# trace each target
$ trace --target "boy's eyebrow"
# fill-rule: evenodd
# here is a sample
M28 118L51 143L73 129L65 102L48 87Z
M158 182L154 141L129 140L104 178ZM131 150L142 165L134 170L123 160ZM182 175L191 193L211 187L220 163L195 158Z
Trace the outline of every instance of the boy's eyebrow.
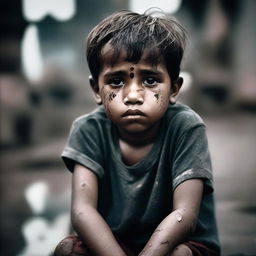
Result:
M164 72L159 71L154 69L155 70L148 70L144 69L146 70L141 70L139 71L140 75L144 76L155 75L160 75Z
M164 72L162 72L154 69L154 70L143 69L145 70L140 70L138 71L140 75L144 76L155 75L160 75ZM114 72L110 71L105 73L104 75L105 77L120 76L125 76L130 72L120 70L118 71L112 71Z
M106 77L119 76L123 76L127 75L127 72L123 71L112 71L114 72L108 71L110 72L107 72L103 75Z

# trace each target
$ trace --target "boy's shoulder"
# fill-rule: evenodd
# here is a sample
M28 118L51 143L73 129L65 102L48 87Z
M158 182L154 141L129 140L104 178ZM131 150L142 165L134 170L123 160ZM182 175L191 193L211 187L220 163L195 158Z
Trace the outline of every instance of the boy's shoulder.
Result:
M104 122L108 120L109 120L107 116L103 106L99 106L91 112L80 116L76 118L73 122L74 127L75 126L79 126L88 125L91 123Z
M167 121L168 125L171 124L175 125L177 127L182 127L183 129L191 127L200 126L205 126L204 122L198 113L197 113L187 105L181 103L177 103L174 105L170 105L167 110L165 117Z

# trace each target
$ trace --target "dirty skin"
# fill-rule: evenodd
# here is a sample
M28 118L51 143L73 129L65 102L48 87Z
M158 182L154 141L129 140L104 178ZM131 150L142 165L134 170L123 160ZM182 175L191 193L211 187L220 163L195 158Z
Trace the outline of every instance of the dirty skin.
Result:
M158 102L160 95L160 89L156 92L155 90L154 95L154 96Z
M86 186L86 183L81 183L81 187L83 190Z
M168 245L169 243L168 239L167 241L161 242L161 245Z
M144 249L143 250L139 256L144 256L144 255L151 246L152 248L152 244L148 244L146 248ZM169 246L169 241L167 240L168 241L164 241L159 244L162 246L167 246L165 245ZM160 229L159 231L161 231Z
M105 93L102 89L102 93L101 95L103 96L105 94L103 102L104 105L105 103L106 110L111 116L111 112L109 106L116 96L116 94L112 91L109 92L105 90Z
M108 100L111 101L116 97L116 94L114 92L110 92L108 96Z
M155 96L158 101L159 99L159 93L157 93L153 95Z
M104 96L103 104L105 103L109 104L107 103L110 102L116 97L116 94L112 91L108 92L104 87L103 90L99 93L101 94L101 98L103 98Z

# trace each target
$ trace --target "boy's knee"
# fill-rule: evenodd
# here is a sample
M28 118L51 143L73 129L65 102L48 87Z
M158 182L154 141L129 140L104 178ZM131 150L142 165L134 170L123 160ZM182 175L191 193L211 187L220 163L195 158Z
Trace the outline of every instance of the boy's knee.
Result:
M88 252L85 247L84 247L82 242L79 238L78 236L69 236L65 238L57 245L57 246L54 252L53 256L75 256L79 255L88 256Z
M179 245L175 248L170 256L193 256L193 254L190 248L187 246L183 244L182 244L180 245Z
M57 246L55 250L53 255L56 256L58 256L71 255L74 243L75 243L74 238L73 236L69 236L69 237L64 238Z

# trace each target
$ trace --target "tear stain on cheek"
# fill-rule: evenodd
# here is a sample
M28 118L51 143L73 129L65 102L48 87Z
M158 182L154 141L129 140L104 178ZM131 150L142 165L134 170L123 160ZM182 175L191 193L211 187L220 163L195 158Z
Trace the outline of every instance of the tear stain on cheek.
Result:
M110 92L108 96L108 100L111 101L116 97L116 94L114 92Z

